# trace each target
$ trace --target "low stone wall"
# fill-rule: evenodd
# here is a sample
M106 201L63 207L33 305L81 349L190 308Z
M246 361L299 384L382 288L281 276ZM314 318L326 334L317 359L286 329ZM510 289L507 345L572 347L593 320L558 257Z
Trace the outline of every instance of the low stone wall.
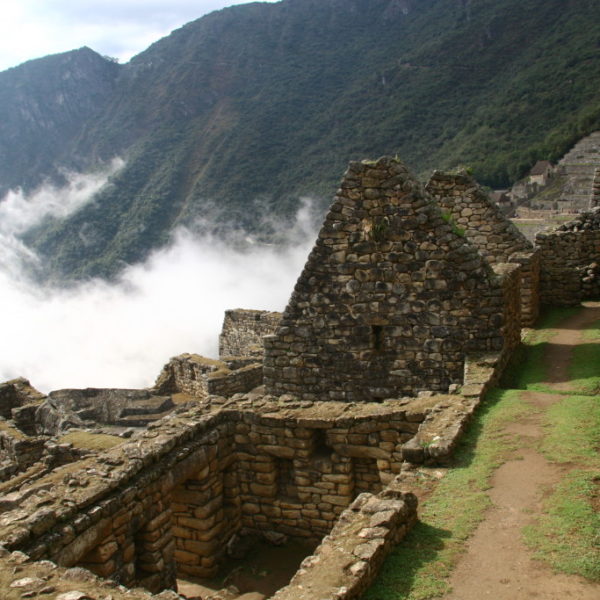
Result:
M403 459L411 464L443 465L448 463L452 457L454 450L473 415L487 393L498 381L506 365L506 358L496 354L468 356L465 365L464 383L461 387L459 401L455 400L455 396L439 403L434 411L428 414L415 436L402 446Z
M583 213L571 222L561 225L555 231L537 233L536 244L540 248L541 264L541 300L543 304L558 306L577 306L582 300L600 297L600 207L587 213Z
M209 375L207 382L207 390L210 395L222 396L228 398L238 393L245 393L263 384L263 366L259 363L255 363L224 374L217 374Z
M277 312L241 309L226 310L222 330L219 339L219 354L220 358L232 356L249 356L260 358L264 355L264 348L262 338L275 332L281 320L282 314Z
M417 498L412 494L401 491L399 484L393 483L377 496L367 493L359 495L347 509L343 511L331 532L323 540L313 555L306 558L288 586L279 590L271 600L315 600L320 599L353 600L359 598L375 578L384 560L396 544L401 541L417 520Z
M99 456L87 458L79 470L71 470L48 489L41 478L35 485L44 490L43 503L37 495L20 498L18 507L0 516L0 536L9 548L24 550L35 559L50 559L64 566L82 565L99 575L129 586L142 585L154 591L173 584L176 571L191 575L213 576L228 539L242 526L257 531L274 531L317 540L330 531L340 514L360 492L379 492L401 471L401 444L413 435L439 399L407 400L360 407L352 417L345 415L345 406L335 402L309 403L295 408L271 398L242 397L229 402L215 398L201 408L171 416L130 441Z
M238 393L245 393L262 384L263 378L263 371L262 364L254 362L247 364L247 359L233 357L229 360L225 361L211 359L195 354L185 354L172 358L164 367L156 382L154 389L160 394L186 393L198 399L202 399L212 395L228 397Z

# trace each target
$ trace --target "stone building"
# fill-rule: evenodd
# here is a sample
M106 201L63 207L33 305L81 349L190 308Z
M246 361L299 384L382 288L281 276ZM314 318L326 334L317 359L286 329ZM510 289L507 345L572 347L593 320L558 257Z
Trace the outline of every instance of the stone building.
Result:
M542 160L537 162L532 168L529 173L529 183L536 184L540 186L545 186L555 170L551 162L546 160Z
M495 265L493 269L466 236L444 217L442 211L402 163L389 157L373 162L351 163L292 295L276 334L265 338L264 381L269 394L288 394L310 400L374 401L416 393L423 390L446 392L452 384L461 384L466 354L509 349L519 342L518 265Z
M465 172L453 173L445 173L435 170L426 188L440 206L445 217L460 230L490 264L507 263L521 264L521 320L523 325L530 326L535 322L539 313L539 285L540 261L537 250L533 246L511 221L505 217L474 178Z

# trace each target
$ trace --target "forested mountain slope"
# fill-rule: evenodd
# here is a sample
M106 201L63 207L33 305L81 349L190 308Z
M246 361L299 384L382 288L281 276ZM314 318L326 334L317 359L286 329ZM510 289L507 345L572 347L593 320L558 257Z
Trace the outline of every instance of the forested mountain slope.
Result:
M152 248L165 242L174 226L207 217L218 227L241 227L269 234L262 224L265 215L289 215L302 194L329 200L348 160L396 153L423 177L432 169L468 164L482 184L505 186L539 159L557 159L581 136L600 127L600 0L384 0L284 0L278 3L252 3L215 12L187 25L152 46L122 67L96 55L92 101L69 114L66 123L52 113L34 123L43 139L43 119L50 119L52 135L65 131L55 161L83 169L120 154L128 164L96 198L65 221L48 222L25 238L46 258L48 272L65 277L112 275L121 263L139 260ZM35 178L29 168L17 169L24 152L13 154L0 128L1 158L11 161L10 176L0 169L0 181L5 187L36 183L57 164L47 165L37 152ZM60 56L38 60L0 74L0 117L7 109L7 78L46 60L47 82L25 81L21 93L53 85L65 75ZM87 231L85 247L77 231Z

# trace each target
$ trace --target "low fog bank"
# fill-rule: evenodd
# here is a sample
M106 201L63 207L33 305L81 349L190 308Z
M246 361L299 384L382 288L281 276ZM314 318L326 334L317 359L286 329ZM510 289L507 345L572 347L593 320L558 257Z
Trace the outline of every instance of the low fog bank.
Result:
M244 250L234 249L224 241L207 235L199 237L184 229L177 230L169 246L153 253L145 263L129 266L116 283L94 280L69 289L39 287L22 276L23 261L37 260L35 256L18 241L17 235L48 212L49 203L55 202L54 215L76 210L96 188L67 207L67 194L60 190L43 190L46 199L42 201L20 197L19 210L10 210L6 198L0 205L1 216L0 285L2 300L0 323L4 342L0 349L0 382L22 375L43 392L68 387L146 387L152 385L168 358L184 352L192 352L214 357L218 355L218 338L225 310L233 307L283 311L315 238L314 215L310 201L303 201L294 222L284 224L290 244L285 247L248 246Z
M0 272L8 274L13 278L21 278L26 267L36 267L38 262L36 254L24 245L19 236L51 217L64 219L88 202L106 183L108 179L124 166L124 161L117 156L104 169L88 174L65 172L66 186L61 188L48 184L28 195L19 189L8 192L0 201Z

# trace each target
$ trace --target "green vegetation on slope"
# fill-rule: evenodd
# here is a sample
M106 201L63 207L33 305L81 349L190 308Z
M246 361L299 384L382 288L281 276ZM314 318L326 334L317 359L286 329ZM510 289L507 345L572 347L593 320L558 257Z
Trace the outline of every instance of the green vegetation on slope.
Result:
M118 152L130 159L121 177L102 196L101 207L84 207L76 217L38 230L28 241L50 259L49 267L63 276L112 275L123 261L137 260L167 237L174 223L190 223L216 205L217 229L234 225L261 232L265 215L290 216L300 195L318 196L327 204L349 160L397 154L422 177L433 169L468 164L482 184L501 187L521 176L537 159L556 159L582 136L600 127L600 39L596 25L600 0L474 0L470 2L439 0L286 0L272 4L252 3L213 13L174 32L121 68L110 100L81 129L68 148L74 157L106 158ZM72 238L83 222L97 236L93 245L75 244ZM102 225L117 208L120 216L116 227Z

